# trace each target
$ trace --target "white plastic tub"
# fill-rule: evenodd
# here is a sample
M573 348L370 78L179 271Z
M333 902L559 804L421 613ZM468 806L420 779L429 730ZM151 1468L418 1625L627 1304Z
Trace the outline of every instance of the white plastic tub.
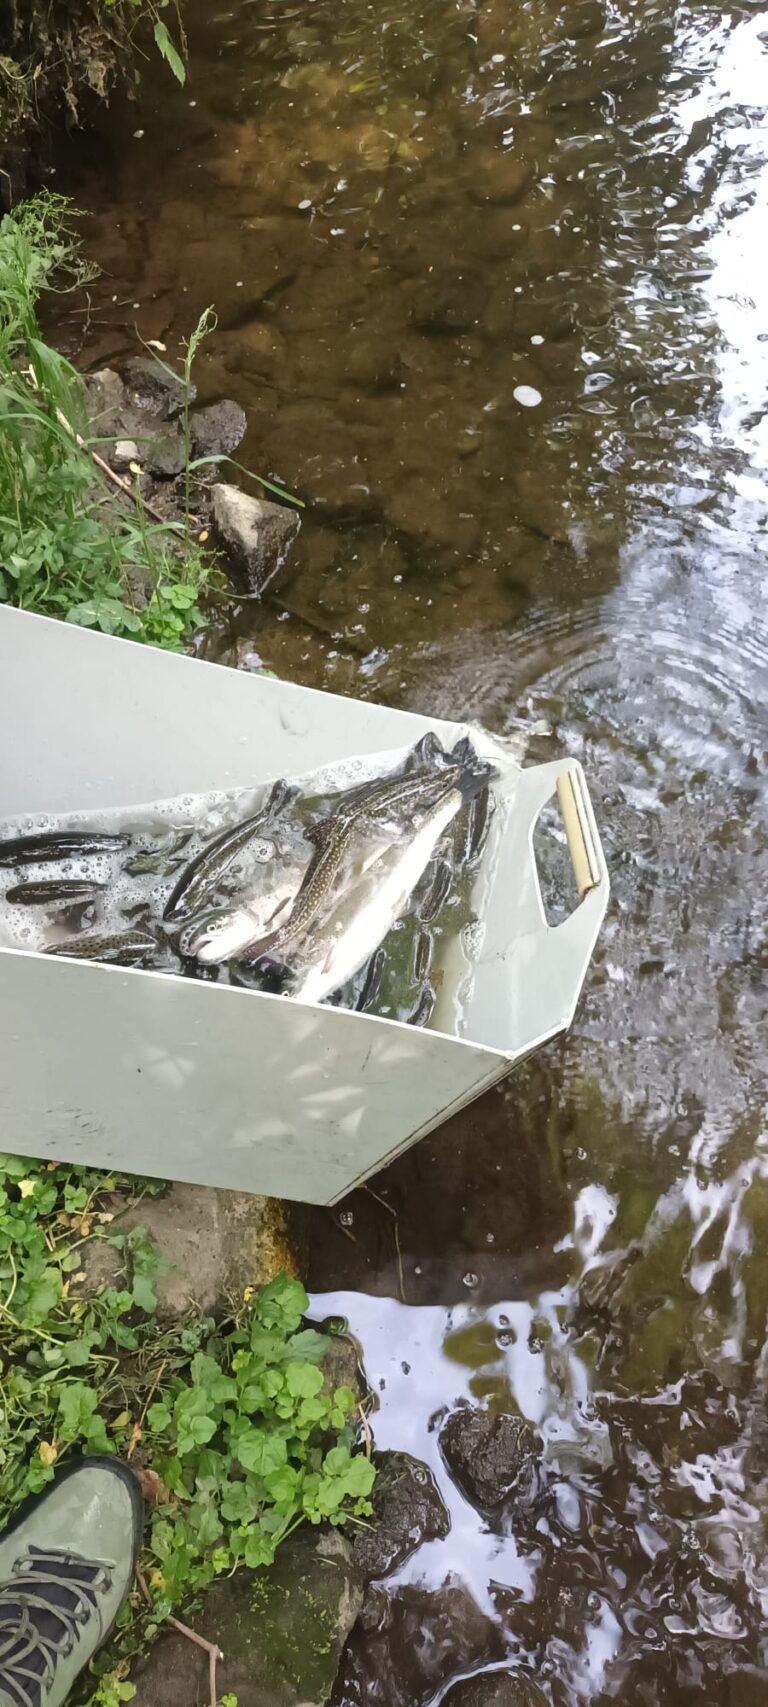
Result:
M516 1062L570 1024L609 896L607 874L581 767L566 759L514 775L484 905L484 931L462 1038L439 1032L440 1008L426 1030L378 1017L202 982L0 948L0 1101L5 1149L329 1205L509 1072ZM465 727L360 703L146 648L0 607L0 817L123 806L294 775L349 756L410 745L431 728L451 746ZM539 811L557 791L582 899L570 917L554 928L546 924L531 839Z

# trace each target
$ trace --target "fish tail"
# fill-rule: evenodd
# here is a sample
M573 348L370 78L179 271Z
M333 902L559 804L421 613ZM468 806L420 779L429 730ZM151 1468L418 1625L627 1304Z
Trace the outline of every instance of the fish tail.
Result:
M266 804L265 813L266 819L270 822L277 818L300 794L300 790L298 786L281 777L273 785Z
M474 764L463 767L454 785L460 794L464 804L471 802L498 776L498 771L489 762L481 761L475 756Z
M436 733L430 730L417 742L409 754L403 767L405 773L420 769L426 765L445 764L448 758L445 748Z

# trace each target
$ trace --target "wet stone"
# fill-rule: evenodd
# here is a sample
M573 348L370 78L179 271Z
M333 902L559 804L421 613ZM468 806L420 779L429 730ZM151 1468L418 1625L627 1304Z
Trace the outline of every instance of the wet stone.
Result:
M230 373L252 375L271 383L277 379L284 368L286 358L285 343L280 333L264 321L255 320L238 328L226 338L224 363Z
M538 1465L540 1439L524 1420L508 1413L497 1414L463 1405L449 1416L440 1433L439 1444L448 1469L469 1500L481 1509L492 1510L510 1501L528 1505L537 1493L539 1484Z
M393 1452L376 1453L377 1477L374 1492L375 1526L358 1531L354 1543L355 1560L366 1579L383 1578L401 1565L425 1542L444 1538L450 1527L448 1512L427 1466L407 1453Z
M548 1707L549 1698L530 1675L521 1671L493 1671L462 1680L449 1689L442 1699L441 1707Z
M232 485L218 484L213 487L213 519L217 534L235 569L245 580L251 591L260 593L284 562L287 551L300 526L298 515L287 507L250 497Z
M383 1707L426 1707L449 1676L503 1659L504 1640L498 1625L482 1611L464 1585L449 1577L438 1592L431 1592L420 1585L406 1585L390 1595L375 1584L367 1591L363 1611L347 1646L330 1707ZM380 1682L386 1679L386 1694L381 1694Z
M144 357L132 357L125 364L123 371L124 380L132 401L142 408L154 411L169 419L180 413L184 403L185 389L182 381L150 358ZM190 387L190 398L194 399L196 393L194 387Z
M488 151L475 151L470 155L471 171L470 194L474 201L495 206L511 206L520 201L533 180L533 169L530 163L511 153Z
M232 454L241 443L247 428L247 418L245 412L238 403L226 399L193 412L190 423L193 452L197 456L218 456Z
M451 335L472 330L481 320L487 296L487 289L483 282L459 272L455 275L427 281L417 289L411 313L412 322L420 331L437 336Z

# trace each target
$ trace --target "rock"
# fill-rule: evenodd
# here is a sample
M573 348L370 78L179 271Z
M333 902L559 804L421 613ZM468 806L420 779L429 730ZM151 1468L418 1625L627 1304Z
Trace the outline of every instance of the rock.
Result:
M330 1348L323 1361L323 1370L325 1378L325 1390L330 1393L342 1386L347 1386L354 1392L357 1402L361 1404L368 1394L368 1387L361 1366L358 1348L354 1340L347 1334L333 1334Z
M426 281L417 288L410 318L420 331L435 336L453 335L471 330L481 321L488 293L487 287L483 281L461 272Z
M235 451L241 443L247 428L247 417L241 406L235 402L225 399L216 403L194 411L190 421L192 446L195 456L217 456L228 455Z
M402 1564L424 1542L445 1537L450 1529L449 1515L429 1469L420 1461L403 1452L378 1452L375 1457L378 1473L373 1496L376 1524L371 1528L359 1528L354 1541L355 1560L366 1580L384 1577Z
M126 390L123 380L115 370L106 367L86 376L85 380L89 418L96 426L100 417L116 415L126 405Z
M285 367L286 357L285 342L280 333L264 321L253 320L228 333L224 364L231 373L252 375L269 383L275 382Z
M192 1620L196 1628L219 1644L225 1656L217 1668L218 1699L235 1695L239 1707L320 1707L329 1698L345 1643L360 1610L363 1598L362 1584L348 1540L339 1532L302 1528L281 1545L272 1568L255 1573L244 1572L212 1588ZM136 1674L135 1707L176 1707L209 1701L207 1654L179 1635L163 1633Z
M129 467L131 463L139 463L139 449L135 440L123 439L115 443L112 450L110 460L117 469Z
M472 176L470 186L470 194L473 201L498 206L512 206L520 200L532 181L533 171L531 164L509 152L501 152L490 150L474 150L470 156Z
M496 1414L470 1406L461 1406L449 1416L440 1433L439 1444L450 1473L470 1501L482 1510L493 1510L511 1499L518 1503L530 1503L538 1489L538 1466L539 1438L524 1420L509 1413Z
M157 1283L158 1305L162 1315L184 1314L192 1303L205 1312L224 1306L233 1293L240 1298L246 1286L262 1287L282 1271L295 1272L295 1261L289 1244L284 1208L278 1199L175 1182L162 1197L147 1198L120 1216L120 1232L139 1226L146 1230L166 1268ZM84 1248L85 1294L92 1296L114 1281L123 1261L120 1253L102 1240L91 1240Z
M530 1675L521 1671L495 1671L460 1680L441 1699L441 1707L540 1707L548 1707L549 1698Z
M450 1577L436 1592L409 1583L390 1593L375 1585L368 1589L359 1622L350 1639L331 1700L334 1707L382 1707L428 1707L447 1678L503 1659L505 1644L500 1625L481 1610L465 1586Z
M285 560L289 544L298 532L300 524L298 515L287 507L248 496L233 486L219 483L213 486L213 521L220 540L238 571L243 575L251 591L261 593Z
M143 468L162 479L174 479L184 470L186 458L186 448L184 438L179 428L173 428L157 436L149 435L140 447L140 461Z
M124 366L124 381L132 400L142 408L158 412L167 420L179 414L184 404L185 390L182 380L167 371L157 362L147 357L131 357ZM196 389L191 385L189 394L192 401L196 395Z
M481 534L480 524L476 516L468 512L458 514L455 494L445 494L435 487L427 476L411 475L389 497L387 503L388 514L394 526L403 532L427 540L431 545L442 546L462 552L471 552L477 548Z

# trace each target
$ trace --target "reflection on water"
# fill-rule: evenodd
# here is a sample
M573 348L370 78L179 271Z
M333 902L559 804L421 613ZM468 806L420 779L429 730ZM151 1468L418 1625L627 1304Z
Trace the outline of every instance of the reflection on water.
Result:
M374 1592L349 1654L338 1703L433 1707L453 1682L485 1668L534 1676L552 1707L584 1702L742 1704L765 1700L768 1234L767 1080L768 858L765 587L768 455L768 141L768 26L761 6L665 8L651 0L454 0L311 0L190 6L196 85L117 122L108 179L80 166L72 186L94 208L93 243L109 274L93 294L83 353L94 360L121 355L133 329L174 344L207 301L217 301L220 327L200 366L204 395L235 394L251 413L247 459L309 499L300 542L270 604L233 611L207 641L214 654L247 664L256 648L278 671L316 685L508 728L532 726L531 760L568 751L584 761L612 870L614 906L571 1037L395 1165L343 1208L311 1219L312 1279L325 1306L350 1316L378 1399L377 1442L410 1447L434 1467L454 1525ZM451 1483L436 1444L440 1417L460 1399L518 1407L543 1436L543 1484L534 1510L482 1518ZM83 315L65 327L82 344Z

